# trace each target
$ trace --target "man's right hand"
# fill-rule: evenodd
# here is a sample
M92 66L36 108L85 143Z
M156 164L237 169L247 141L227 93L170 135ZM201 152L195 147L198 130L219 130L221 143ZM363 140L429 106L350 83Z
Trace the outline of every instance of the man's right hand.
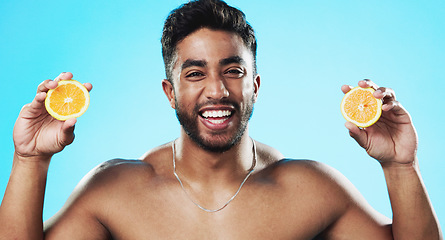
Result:
M48 90L56 88L59 80L68 80L72 78L73 74L66 71L53 80L45 80L38 86L37 93L33 101L23 107L15 124L13 135L15 150L15 154L21 157L31 158L35 157L49 159L54 154L63 150L64 147L72 143L74 139L74 127L77 119L69 119L65 121L60 121L54 118L46 111L44 102ZM93 86L89 83L85 83L85 87L90 91Z

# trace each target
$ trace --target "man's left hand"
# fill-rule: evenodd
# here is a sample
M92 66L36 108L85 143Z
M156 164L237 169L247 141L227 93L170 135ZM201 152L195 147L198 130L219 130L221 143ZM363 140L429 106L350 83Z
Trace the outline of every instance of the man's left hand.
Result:
M382 110L382 114L379 120L372 126L365 128L360 128L349 122L344 125L349 130L350 136L354 138L367 152L372 157L378 160L383 165L390 164L410 164L415 162L418 142L416 131L413 125L409 114L396 99L395 93L392 89L378 86L370 80L362 80L357 84L361 87L366 88L370 87L375 88L374 97L383 101ZM345 94L353 88L344 84L341 89Z

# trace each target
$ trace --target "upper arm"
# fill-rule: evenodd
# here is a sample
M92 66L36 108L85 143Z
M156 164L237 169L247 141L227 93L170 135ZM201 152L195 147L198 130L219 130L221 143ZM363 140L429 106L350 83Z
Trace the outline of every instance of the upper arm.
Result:
M299 172L308 183L308 187L311 194L312 199L309 203L314 211L323 212L317 217L322 217L318 221L324 223L322 231L317 239L359 239L364 240L368 239L372 240L377 239L392 239L391 224L391 220L381 214L373 209L351 182L338 171L322 163L311 161L297 161L300 166Z
M392 234L391 222L385 216L378 216L374 213L372 213L373 209L364 209L362 206L352 205L330 226L322 233L323 239L355 239L372 240L376 239L383 240L388 239L393 239Z
M101 223L101 218L106 209L106 205L103 199L105 199L107 194L107 183L110 179L110 166L115 165L117 161L114 160L100 165L88 173L80 182L76 187L60 211L44 223L45 239L111 239L110 234L105 226Z
M338 201L343 201L342 208L340 208L337 216L329 227L325 231L323 235L325 239L357 239L368 240L380 239L378 240L392 239L391 220L380 213L373 209L362 195L349 180L336 170L323 164L317 164L317 167L330 179L333 184L331 191L335 191L340 192Z
M55 216L44 223L44 231L45 239L93 239L111 239L108 230L103 226L99 220L92 212L85 208L76 204L71 204L68 206L66 206L60 211Z

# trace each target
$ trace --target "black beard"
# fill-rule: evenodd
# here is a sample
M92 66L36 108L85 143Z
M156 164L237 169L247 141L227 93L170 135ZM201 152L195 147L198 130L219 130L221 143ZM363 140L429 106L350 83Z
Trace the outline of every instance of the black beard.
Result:
M175 109L177 118L187 135L199 146L205 150L212 152L221 153L226 151L238 144L246 129L249 121L253 113L254 100L254 96L253 94L250 101L246 106L246 107L242 113L238 103L231 101L227 99L223 99L218 101L213 100L195 106L192 112L182 111L182 108L175 97ZM209 105L232 105L235 109L236 113L241 113L241 120L237 129L234 135L224 144L218 144L208 141L201 136L197 126L198 124L197 120L199 116L199 110L202 106Z

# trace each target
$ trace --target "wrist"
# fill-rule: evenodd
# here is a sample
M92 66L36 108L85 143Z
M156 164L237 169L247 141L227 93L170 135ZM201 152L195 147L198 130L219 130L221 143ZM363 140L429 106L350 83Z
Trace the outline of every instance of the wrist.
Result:
M418 168L418 161L417 156L414 156L413 158L409 160L399 161L387 161L379 162L381 166L385 171L385 169L392 170L397 170L414 168Z
M419 173L419 168L417 158L417 156L413 161L404 163L394 162L386 162L380 163L382 167L384 173L386 177L391 177L391 178L395 177L398 178L403 177L401 178L406 177L410 175L418 175Z
M13 161L14 165L27 166L25 167L36 169L40 169L47 170L49 166L50 161L52 157L52 155L33 156L29 156L23 155L15 151Z

